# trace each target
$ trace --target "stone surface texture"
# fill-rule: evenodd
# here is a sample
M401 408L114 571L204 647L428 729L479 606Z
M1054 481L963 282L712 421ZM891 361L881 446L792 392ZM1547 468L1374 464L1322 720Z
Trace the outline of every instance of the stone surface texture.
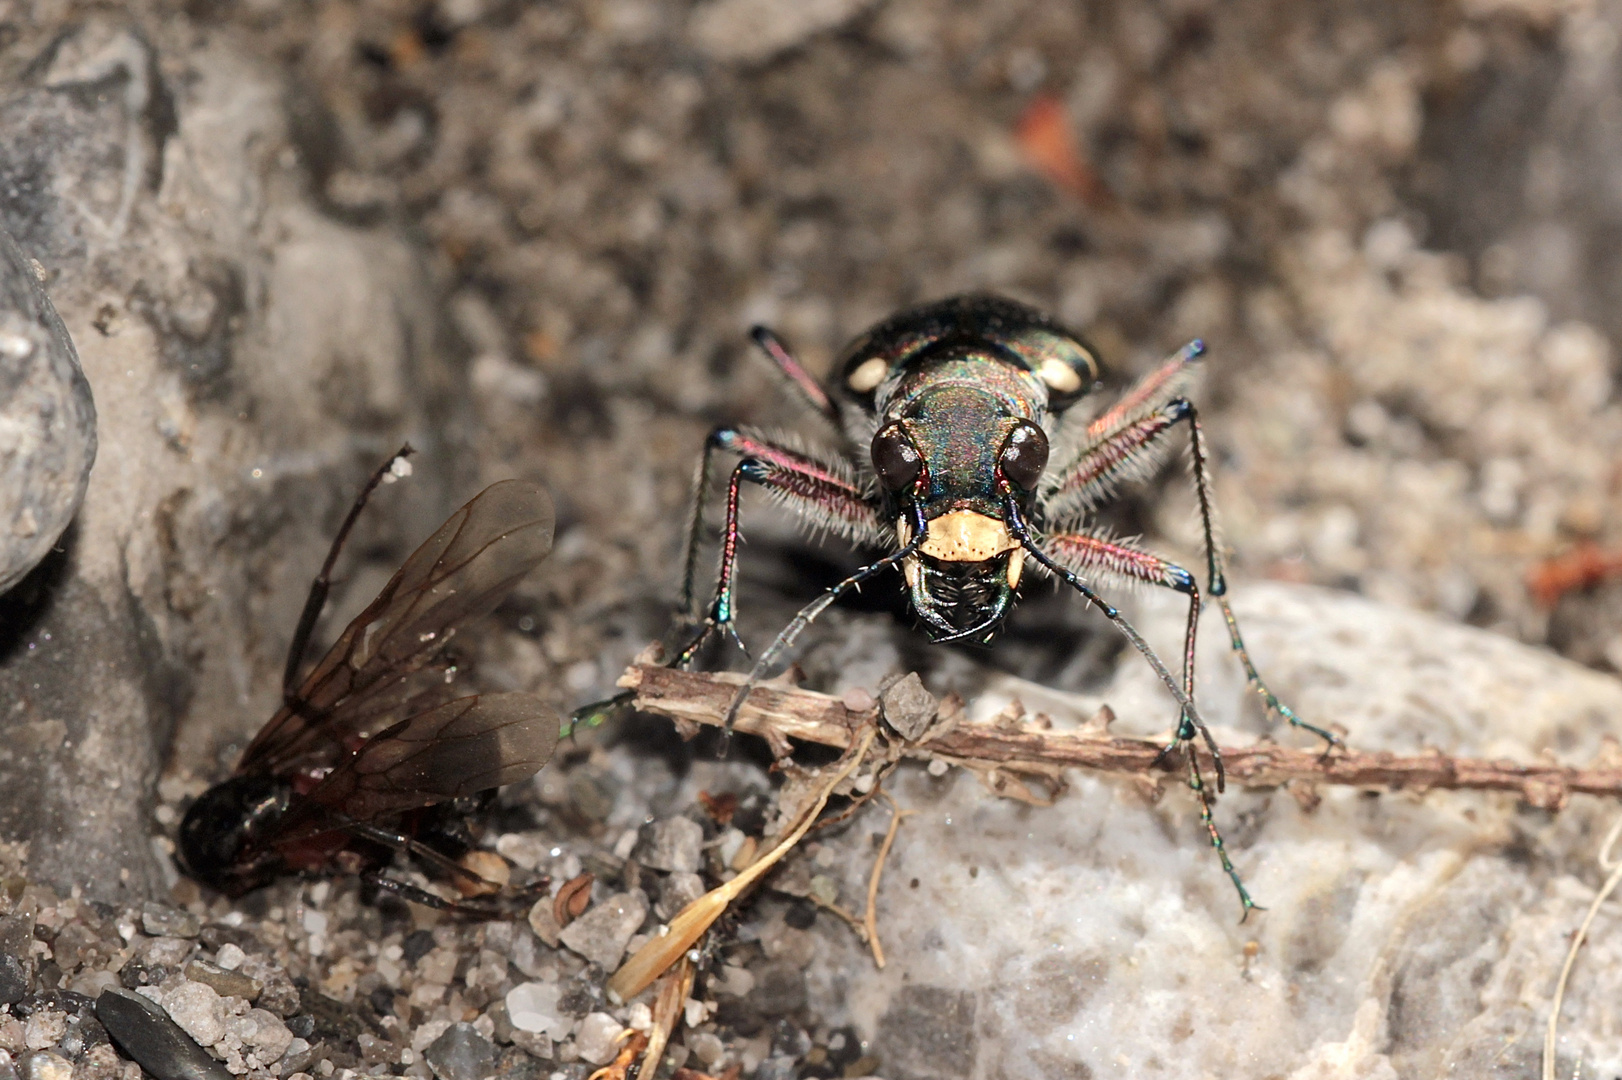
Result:
M1570 938L1602 878L1595 850L1619 809L1581 796L1559 815L1525 808L1510 796L1442 792L1380 795L1326 788L1312 811L1285 792L1228 792L1217 811L1236 864L1264 911L1239 924L1239 904L1203 837L1194 800L1172 780L1155 804L1130 782L1081 776L1051 808L992 798L973 775L956 770L938 779L911 768L890 789L915 814L905 819L887 865L878 918L888 966L877 972L844 925L820 919L809 982L814 1009L871 1032L891 1080L960 1076L1366 1077L1536 1075L1550 995ZM1238 582L1235 607L1264 674L1306 719L1340 725L1355 748L1412 754L1444 746L1452 753L1526 761L1546 752L1570 763L1590 762L1622 713L1622 683L1541 651L1423 614L1316 589ZM1607 904L1576 966L1562 1015L1561 1076L1579 1059L1597 1076L1622 1068L1615 1002L1622 991L1622 918ZM1080 724L1108 701L1119 733L1167 733L1175 707L1146 666L1129 656L1097 694L1065 695L1009 677L987 687L976 710L987 721L1013 697L1064 727ZM1202 703L1223 743L1249 741L1266 726L1212 617L1203 651ZM878 823L853 828L838 844L844 897L863 895ZM1178 607L1144 599L1137 614L1151 641L1170 647L1182 630ZM1307 746L1306 737L1276 730L1279 739Z
M201 42L180 28L110 12L56 24L28 24L0 61L0 122L9 134L0 150L0 174L10 186L0 216L22 254L39 265L100 408L99 451L76 527L63 547L0 601L0 692L8 734L0 758L0 836L32 841L31 871L40 879L106 896L154 894L168 885L150 841L153 784L176 735L199 761L261 724L278 696L279 656L336 517L361 476L409 434L428 452L446 445L441 429L423 427L438 382L420 261L403 240L324 218L305 197L278 76L225 41ZM384 500L369 535L387 546L389 519L433 520L446 470L441 453L404 500ZM57 470L70 496L94 444L82 434ZM61 362L63 344L40 340L37 354ZM65 522L55 510L37 523L41 535Z
M11 588L44 558L70 523L84 495L96 449L95 407L70 337L40 283L38 274L7 234L0 230L0 499L7 508L9 526L0 538L0 594Z

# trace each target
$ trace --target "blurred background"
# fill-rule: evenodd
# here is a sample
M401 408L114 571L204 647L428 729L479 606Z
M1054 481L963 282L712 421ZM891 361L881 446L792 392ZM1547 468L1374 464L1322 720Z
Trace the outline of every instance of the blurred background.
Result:
M965 290L996 290L1046 309L1091 337L1110 368L1103 400L1195 335L1211 345L1201 401L1235 578L1318 583L1490 629L1611 672L1622 668L1622 411L1613 399L1622 230L1622 6L1569 0L1354 4L903 0L153 2L111 7L43 0L0 5L0 215L62 311L99 404L101 452L77 526L53 558L9 596L0 681L37 713L43 745L99 745L86 732L119 732L120 753L81 754L48 790L110 791L101 815L0 806L0 824L30 836L106 821L111 848L143 811L115 792L125 780L145 790L166 756L203 775L217 775L278 699L281 656L310 575L362 476L406 437L421 449L417 477L364 520L328 637L438 519L485 483L515 474L543 479L560 508L557 553L501 615L513 632L489 647L485 675L572 706L608 692L626 659L668 630L691 477L707 429L745 422L823 439L746 342L750 323L772 324L818 375L852 336L902 306ZM805 662L815 685L877 681L865 627L884 626L902 661L970 691L984 663L1069 689L1093 684L1119 648L1077 605L1034 586L993 652L931 650L909 627L899 589L881 585L828 615ZM744 640L764 642L796 605L860 561L843 543L814 544L752 492L745 507ZM1191 491L1176 468L1111 507L1110 525L1188 560L1198 547Z
M1056 313L1098 344L1119 386L1195 335L1212 346L1201 398L1218 461L1219 500L1238 575L1316 582L1484 626L1612 671L1622 666L1622 587L1608 584L1609 561L1622 555L1622 417L1612 400L1622 224L1622 105L1616 5L1515 0L1414 4L952 2L948 0L509 3L493 0L190 5L178 13L200 37L221 35L287 80L290 142L321 211L358 228L400 228L422 256L471 397L459 438L486 477L520 471L545 477L560 502L563 540L557 602L580 617L553 659L591 660L594 632L655 637L658 618L627 613L651 595L668 602L692 465L708 426L744 422L793 427L798 412L744 338L751 321L773 324L819 375L849 338L898 307L968 289L995 289ZM1192 498L1179 470L1124 504L1118 525L1181 553L1194 549ZM772 574L767 545L788 535L756 511L752 575ZM836 543L819 556L847 565Z

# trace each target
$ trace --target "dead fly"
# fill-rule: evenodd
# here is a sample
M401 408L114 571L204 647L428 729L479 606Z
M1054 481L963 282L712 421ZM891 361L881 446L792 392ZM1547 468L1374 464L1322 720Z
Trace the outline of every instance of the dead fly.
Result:
M701 463L685 562L683 605L701 629L672 662L685 666L714 634L735 639L739 491L744 482L760 485L815 526L889 553L828 589L801 611L758 658L726 716L729 728L747 694L814 619L842 595L892 565L903 572L912 607L934 641L989 641L1007 615L1031 564L1054 575L1096 606L1143 655L1181 707L1176 735L1167 752L1201 738L1213 754L1218 792L1226 782L1221 757L1194 701L1194 661L1201 593L1193 573L1099 529L1093 519L1123 482L1150 476L1179 427L1188 434L1205 551L1207 592L1221 607L1234 651L1270 711L1334 744L1336 736L1302 721L1267 689L1247 654L1230 606L1215 525L1206 446L1186 385L1205 348L1194 341L1085 425L1064 423L1066 411L1097 387L1100 371L1094 352L1079 337L1025 305L992 296L965 296L903 312L871 329L846 350L829 389L812 379L770 330L756 328L752 337L809 406L842 436L836 456L804 452L747 429L719 428L710 435ZM1094 591L1095 584L1139 582L1180 592L1190 600L1179 679L1119 612ZM740 455L728 485L718 584L707 612L694 605L697 551L716 451ZM1200 799L1204 826L1247 911L1255 906L1227 857L1196 757L1188 752L1189 783ZM1048 469L1052 446L1071 446L1056 469Z
M297 676L313 626L324 605L337 555L372 490L411 452L409 446L372 476L349 512L313 585L290 648L284 674L283 705L253 740L231 777L203 794L188 811L178 832L178 860L188 875L234 897L290 872L351 873L407 899L436 906L486 910L474 905L458 905L382 874L395 852L407 852L469 893L491 892L491 883L457 861L472 847L464 820L469 801L538 772L552 754L560 731L557 717L538 697L518 692L455 697L443 656L445 647L465 622L492 610L551 550L555 514L546 492L533 482L510 480L491 485L456 512L416 551L301 681Z

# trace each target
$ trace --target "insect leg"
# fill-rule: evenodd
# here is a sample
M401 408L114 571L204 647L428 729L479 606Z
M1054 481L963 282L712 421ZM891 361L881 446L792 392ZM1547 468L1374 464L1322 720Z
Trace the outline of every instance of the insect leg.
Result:
M1208 450L1195 407L1187 402L1187 416L1191 434L1194 481L1199 504L1203 536L1208 558L1209 591L1221 608L1230 635L1230 647L1240 661L1250 684L1262 699L1266 709L1283 718L1292 726L1316 735L1325 741L1325 753L1345 744L1338 735L1303 720L1271 691L1256 668L1244 643L1227 594L1227 585L1222 563L1220 544L1215 522L1214 493L1211 486Z
M1215 822L1213 808L1214 801L1204 783L1194 746L1188 744L1186 750L1189 772L1189 786L1199 800L1201 811L1201 822L1207 832L1211 846L1217 853L1221 866L1235 888L1242 906L1241 923L1245 921L1252 910L1265 910L1253 900L1226 851L1223 838ZM1214 758L1219 769L1221 758Z
M1012 491L1005 491L1005 517L1010 533L1034 559L1096 606L1117 628L1146 660L1183 709L1176 741L1190 740L1197 733L1211 750L1216 768L1218 791L1225 789L1225 771L1219 750L1207 727L1199 715L1191 693L1178 683L1159 656L1130 622L1121 613L1087 585L1072 571L1059 563L1035 543Z
M312 585L289 647L284 670L283 699L289 706L297 706L297 676L309 639L329 593L332 570L349 534L372 493L394 469L397 462L409 456L415 449L406 444L372 474L357 496L331 545L327 556Z
M1122 541L1113 541L1083 533L1065 533L1046 538L1043 545L1056 560L1080 574L1112 576L1165 588L1181 593L1190 599L1185 633L1182 678L1183 692L1192 700L1194 693L1196 642L1201 601L1195 577L1182 567Z
M735 694L723 719L723 732L729 737L737 716L748 695L760 682L777 659L817 617L843 595L886 568L900 563L915 552L924 540L926 532L920 511L915 508L913 512L916 518L912 540L899 550L862 568L825 591L802 609L760 656Z
M450 878L463 880L475 886L505 888L450 858L442 852L412 837L371 824L350 819L346 821L348 830L355 835L418 858L430 864ZM447 901L430 892L389 877L381 871L366 875L366 880L410 900L447 910L477 910L468 901ZM510 898L516 901L530 901L549 887L549 879L543 878L524 886L510 889ZM433 897L432 901L420 899L418 895Z
M1045 545L1064 564L1083 573L1090 571L1171 589L1190 597L1184 645L1183 692L1192 700L1194 693L1194 672L1196 635L1201 602L1195 577L1181 567L1130 545L1079 533L1050 536ZM1162 752L1162 758L1181 745L1187 754L1189 787L1199 801L1202 823L1225 871L1239 894L1244 920L1250 911L1258 908L1232 864L1215 821L1212 796L1206 788L1192 742L1201 732L1185 713L1174 739ZM1222 759L1205 731L1221 785Z
M1185 422L1189 427L1192 450L1194 480L1208 571L1208 594L1217 600L1228 627L1231 647L1269 712L1321 738L1331 747L1343 743L1337 735L1302 720L1265 685L1245 646L1229 603L1209 467L1209 455L1195 405L1179 396L1132 420L1123 419L1115 423L1113 431L1091 445L1049 483L1043 504L1062 518L1078 509L1099 505L1122 481L1146 474L1167 434Z
M713 455L720 446L720 438L727 429L715 429L706 439L694 482L694 492L686 530L686 540L683 558L683 575L680 599L680 615L695 623L703 618L697 608L697 600L694 588L697 575L697 562L703 527L703 511L708 501Z
M459 900L450 900L423 888L390 876L380 870L361 875L361 880L367 884L394 895L401 899L437 910L489 919L508 918L514 914L511 908L496 902L474 898Z
M876 541L882 532L873 508L864 500L863 492L837 469L749 433L718 428L706 446L706 462L700 466L701 481L707 480L710 448L724 449L743 455L730 477L719 571L714 600L700 632L673 660L673 667L688 663L711 634L719 632L735 638L735 587L739 526L740 488L744 480L759 485L783 503L795 509L815 525L829 528L857 541ZM696 542L697 529L690 534Z
M799 363L778 337L769 328L757 325L751 329L750 336L763 353L775 363L779 370L792 384L804 400L820 415L838 429L840 419L838 409L822 387Z

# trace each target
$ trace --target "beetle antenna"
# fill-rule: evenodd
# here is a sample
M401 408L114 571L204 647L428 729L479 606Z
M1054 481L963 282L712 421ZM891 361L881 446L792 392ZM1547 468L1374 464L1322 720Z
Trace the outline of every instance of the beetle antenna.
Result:
M826 590L797 614L760 656L735 694L723 718L721 753L725 753L737 716L749 694L766 676L767 672L781 655L816 618L844 594L888 567L894 566L915 553L923 541L926 532L920 511L914 506L915 526L913 539L899 550L858 570L850 576Z

